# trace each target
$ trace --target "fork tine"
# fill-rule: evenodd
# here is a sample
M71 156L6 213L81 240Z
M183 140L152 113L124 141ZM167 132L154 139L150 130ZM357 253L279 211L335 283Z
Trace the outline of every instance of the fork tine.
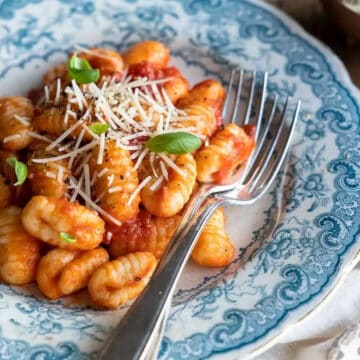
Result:
M231 96L231 90L233 86L234 79L236 71L234 68L231 72L231 74L226 92L226 97L225 102L223 107L222 116L225 120L227 114Z
M255 141L257 141L260 133L261 123L262 125L263 114L266 97L267 92L267 88L268 74L266 71L263 75L263 80L261 92L261 96L260 105L256 122L255 124L256 128L255 137Z
M246 112L243 124L245 125L249 123L250 119L251 111L253 103L254 97L254 93L256 82L256 71L253 71L252 74L251 81L249 98L248 99Z
M254 188L254 186L263 173L267 164L268 164L273 154L273 152L279 140L282 129L286 122L286 113L288 109L289 103L289 98L286 98L286 101L283 107L280 117L280 122L277 128L275 137L270 140L268 149L263 146L260 150L260 146L257 151L257 153L259 162L253 164L257 165L251 176L246 183L251 184L251 188ZM263 138L268 136L269 133L263 133ZM266 129L270 131L270 126Z
M234 123L236 119L236 117L238 113L239 104L241 99L241 94L243 85L244 71L245 70L241 69L239 75L238 83L237 87L236 98L235 104L234 104L232 113L230 121L230 123Z
M258 156L258 154L262 151L267 134L269 133L272 122L275 117L276 108L277 106L278 97L276 94L273 99L273 101L269 118L265 128L262 133L262 135L259 142L257 142L254 158Z
M268 188L272 183L274 179L278 173L285 158L287 154L294 132L297 121L301 103L302 102L298 101L289 126L288 135L286 141L280 145L279 151L279 155L272 163L270 160L273 155L274 155L276 147L279 142L281 131L286 121L286 115L285 106L283 112L280 126L276 137L273 142L269 151L266 157L265 166L262 167L260 172L257 176L255 180L251 182L251 185L248 190L251 193L256 187L258 190L258 194L253 198L256 199L262 195ZM262 179L261 183L258 182ZM266 175L263 177L264 173Z
M278 97L275 94L272 104L270 115L267 123L264 130L261 135L260 140L256 145L256 149L254 153L251 157L246 166L243 172L245 178L244 183L248 183L249 179L253 178L254 173L259 169L259 166L255 168L255 164L261 160L261 154L266 154L266 145L265 141L269 132L274 119L277 105L277 101Z

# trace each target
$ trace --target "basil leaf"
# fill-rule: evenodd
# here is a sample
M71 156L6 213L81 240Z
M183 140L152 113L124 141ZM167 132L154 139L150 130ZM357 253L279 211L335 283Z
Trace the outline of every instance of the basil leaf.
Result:
M28 174L28 170L26 165L22 162L17 160L16 157L12 156L12 157L7 158L7 162L14 170L17 178L17 182L13 185L16 186L20 186L24 183L26 179Z
M76 53L74 53L68 62L68 67L77 70L91 70L92 68L89 62L85 59L79 58Z
M77 57L75 52L74 55L69 59L68 64L68 71L71 78L76 80L79 84L85 84L94 82L98 81L99 77L100 77L100 73L98 69L93 69L87 60Z
M76 241L76 239L71 235L65 232L60 232L60 237L62 241L69 243L75 243Z
M110 125L108 124L99 123L95 123L90 126L89 125L89 130L95 134L97 135L101 135L103 134L109 129Z
M192 134L184 132L176 132L170 133L161 134L151 138L147 143L146 146L150 151L157 153L182 154L190 153L196 150L201 146L201 142L200 138Z

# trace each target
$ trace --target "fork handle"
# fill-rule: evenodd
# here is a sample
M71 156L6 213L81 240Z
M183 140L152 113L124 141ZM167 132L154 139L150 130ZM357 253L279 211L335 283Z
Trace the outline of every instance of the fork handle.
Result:
M183 269L194 245L208 219L223 202L213 198L207 201L202 207L199 212L182 231L177 234L173 240L173 245L161 260L148 285L139 297L134 303L124 317L113 331L111 336L107 341L100 355L100 359L107 360L116 360L120 359L133 360L144 360L150 349L151 345L151 337L153 332L159 325L162 319L162 311L167 302L172 296Z

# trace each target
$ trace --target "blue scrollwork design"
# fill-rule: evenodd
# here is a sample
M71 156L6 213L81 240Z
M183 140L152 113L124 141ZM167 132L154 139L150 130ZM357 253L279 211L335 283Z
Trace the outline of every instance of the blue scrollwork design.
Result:
M5 19L12 19L14 16L16 11L32 3L34 4L36 3L40 3L44 0L1 0L0 3L0 18Z
M360 188L360 179L359 170L358 166L354 165L352 162L344 160L334 160L328 164L328 170L335 173L340 173L340 176L338 176L337 181L338 185L344 190L349 191L353 191L358 192Z
M278 285L276 291L278 299L285 304L288 305L296 304L300 301L304 294L306 294L309 288L309 283L308 276L300 267L296 266L286 266L281 272L281 274L286 280Z
M321 215L317 220L318 226L324 229L320 237L320 242L323 247L329 250L336 250L340 249L343 245L342 240L344 237L346 230L345 226L339 219L334 216L328 215Z

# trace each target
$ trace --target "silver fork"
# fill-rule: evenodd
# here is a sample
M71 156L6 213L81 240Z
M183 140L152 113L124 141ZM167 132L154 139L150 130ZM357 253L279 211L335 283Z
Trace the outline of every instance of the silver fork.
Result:
M130 360L145 359L151 348L152 336L164 320L164 315L181 273L195 243L208 219L217 208L228 204L237 205L247 205L253 203L264 194L277 174L288 150L299 110L300 102L291 113L291 120L289 126L285 126L289 113L289 100L282 106L282 110L277 122L275 121L276 117L277 99L274 99L267 124L262 128L261 123L264 108L266 83L267 75L264 75L261 95L255 122L256 129L257 149L245 167L234 174L233 181L225 185L204 185L197 196L192 199L192 204L196 209L188 207L185 213L185 218L154 273L150 282L117 327L105 345L100 357L107 360L118 359ZM229 95L225 105L225 111L230 110L231 115L227 117L230 121L234 122L237 116L238 107L241 100L240 95L243 94L244 71L232 72L229 88L232 89L234 79L238 76L235 101L230 107ZM249 90L247 94L246 110L240 125L248 124L253 105L256 80L256 74L252 72ZM199 213L193 216L204 201L203 200L212 195L201 208ZM187 225L186 220L191 219ZM271 137L271 133L276 134Z

